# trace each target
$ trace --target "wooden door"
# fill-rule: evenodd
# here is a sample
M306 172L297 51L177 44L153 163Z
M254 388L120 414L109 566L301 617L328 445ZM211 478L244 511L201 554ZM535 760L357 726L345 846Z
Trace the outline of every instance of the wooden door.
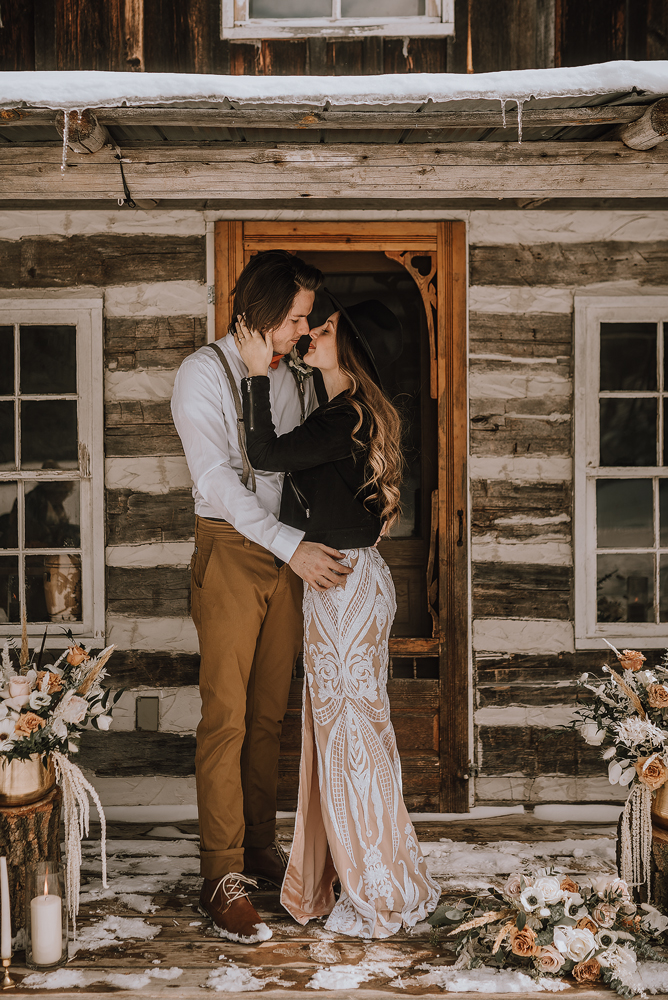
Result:
M231 319L232 289L244 265L255 252L279 247L296 253L325 272L325 284L346 303L380 297L401 316L406 342L401 360L393 366L388 389L405 413L408 428L406 450L407 470L402 497L406 514L391 540L381 543L381 551L391 570L397 591L398 613L391 633L389 694L403 769L405 798L411 811L464 812L468 809L468 617L466 267L464 222L381 222L377 223L247 222L220 221L215 226L216 338L225 336ZM283 733L279 796L281 809L295 808L301 733L301 681L297 671ZM327 304L316 297L313 326Z

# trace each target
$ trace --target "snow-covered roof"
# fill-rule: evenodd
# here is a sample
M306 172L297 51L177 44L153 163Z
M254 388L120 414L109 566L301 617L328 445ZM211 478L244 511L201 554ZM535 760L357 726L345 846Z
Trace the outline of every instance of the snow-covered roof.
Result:
M489 100L525 102L531 99L576 98L586 96L639 92L656 96L668 94L668 61L615 61L583 67L509 71L478 74L391 74L371 76L260 76L62 71L0 72L0 108L26 108L73 109L192 104L234 107L273 105L308 107L392 106L418 108L432 101L435 106L458 101Z

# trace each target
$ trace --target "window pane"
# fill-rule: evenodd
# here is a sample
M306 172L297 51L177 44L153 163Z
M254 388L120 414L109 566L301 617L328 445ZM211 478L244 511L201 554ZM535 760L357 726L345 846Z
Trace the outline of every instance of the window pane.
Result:
M18 540L17 498L18 492L16 482L2 483L0 485L0 548L18 548Z
M79 548L80 541L79 482L59 480L55 481L25 482L25 545L29 548L51 548L59 547Z
M668 621L668 555L660 555L660 598L659 602L660 606L660 621L664 622Z
M0 395L11 395L14 391L14 357L13 326L0 326Z
M660 545L664 547L668 546L668 480L659 480L659 504L660 526Z
M21 326L20 331L20 389L23 394L42 393L48 394L76 393L76 326Z
M20 620L18 556L0 556L0 623L18 623Z
M79 554L62 554L26 556L26 604L27 618L29 622L69 622L81 620L81 563Z
M656 324L644 323L602 323L600 330L600 358L601 362L600 383L600 390L657 390L657 329Z
M652 480L598 480L596 484L597 506L597 547L626 548L652 547L654 543Z
M600 400L600 466L653 466L657 464L656 444L657 434L657 400L650 398L620 399L609 398Z
M30 469L39 468L76 468L78 463L77 418L77 404L75 400L54 400L52 401L22 401L21 405L22 435L21 439L22 467Z
M0 401L0 469L16 468L14 453L14 403L11 401Z
M370 17L425 16L425 0L342 0L341 11L343 17L357 18Z
M332 5L331 0L250 0L249 17L254 18L299 18L330 17L332 12Z
M598 556L597 573L597 622L654 622L654 616L654 557L650 554L607 554Z

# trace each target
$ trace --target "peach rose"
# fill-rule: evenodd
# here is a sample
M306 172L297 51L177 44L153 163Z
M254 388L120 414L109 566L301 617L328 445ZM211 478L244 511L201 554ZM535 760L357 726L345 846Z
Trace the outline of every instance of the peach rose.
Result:
M599 927L609 928L614 925L617 915L617 909L614 905L604 902L597 905L592 913L592 917Z
M579 963L573 968L572 973L577 982L584 983L597 981L601 975L601 966L595 958L591 958L587 961Z
M554 945L548 945L546 946L539 946L534 957L535 961L535 966L539 972L557 974L564 964L565 960Z
M37 730L43 727L46 723L44 719L32 712L28 712L20 715L16 723L14 732L20 736L28 736Z
M658 708L668 708L668 689L665 685L659 684L651 684L648 689L648 702L651 707Z
M659 789L668 779L668 769L657 753L649 757L639 758L634 765L640 781L652 790Z
M628 669L634 671L640 670L646 659L642 652L625 649L618 658L623 669Z
M90 658L89 654L81 647L77 645L70 647L70 648L66 658L67 662L71 665L76 667Z
M594 934L598 933L599 927L589 916L584 916L577 921L576 927L580 929L584 928L590 930Z
M536 936L535 932L529 927L524 927L521 931L514 927L511 931L510 935L511 947L512 952L518 956L527 957L535 955L538 951L538 947L535 942Z
M564 891L572 893L579 893L579 886L574 880L567 876L562 879L560 883L560 888Z
M37 687L41 689L42 683L45 677L48 677L47 686L46 690L48 694L52 694L61 690L62 690L62 681L59 675L49 671L40 671L37 675Z

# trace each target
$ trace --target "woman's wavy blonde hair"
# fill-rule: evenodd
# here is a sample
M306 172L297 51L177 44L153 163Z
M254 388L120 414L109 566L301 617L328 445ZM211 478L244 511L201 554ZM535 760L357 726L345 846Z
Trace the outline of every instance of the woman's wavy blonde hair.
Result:
M367 507L374 502L385 525L386 533L401 515L400 492L404 463L401 445L402 426L399 412L371 376L371 369L346 317L340 312L336 332L337 357L341 371L351 379L351 385L346 392L346 397L358 414L359 419L352 433L353 442L366 445L355 436L367 418L370 425L370 438L368 443L367 474L362 490L371 488L373 492L367 496L364 502Z

